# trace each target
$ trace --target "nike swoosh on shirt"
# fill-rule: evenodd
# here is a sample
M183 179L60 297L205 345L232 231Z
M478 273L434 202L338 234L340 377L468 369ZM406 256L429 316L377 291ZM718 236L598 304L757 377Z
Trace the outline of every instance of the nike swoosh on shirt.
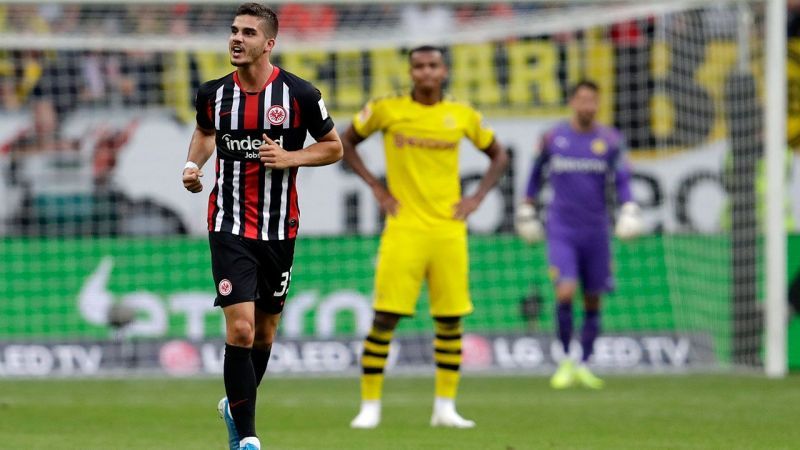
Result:
M220 112L219 115L220 117L228 115L232 114L231 113L231 111L228 111L224 112Z

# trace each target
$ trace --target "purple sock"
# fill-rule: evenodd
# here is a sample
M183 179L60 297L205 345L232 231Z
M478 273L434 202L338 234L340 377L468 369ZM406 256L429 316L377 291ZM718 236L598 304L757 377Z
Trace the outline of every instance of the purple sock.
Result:
M564 352L567 356L569 353L569 345L572 337L573 323L572 307L571 303L561 302L557 302L558 335L563 347Z
M583 351L582 357L582 361L587 362L592 353L594 342L600 331L600 319L598 310L587 310L585 313L584 321L582 329L581 343Z

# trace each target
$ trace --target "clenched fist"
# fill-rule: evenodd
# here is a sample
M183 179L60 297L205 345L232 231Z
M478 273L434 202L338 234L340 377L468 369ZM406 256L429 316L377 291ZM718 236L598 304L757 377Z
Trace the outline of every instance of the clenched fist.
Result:
M182 178L184 187L189 191L194 193L201 192L203 188L200 178L204 175L201 169L195 165L192 167L188 162L183 171Z

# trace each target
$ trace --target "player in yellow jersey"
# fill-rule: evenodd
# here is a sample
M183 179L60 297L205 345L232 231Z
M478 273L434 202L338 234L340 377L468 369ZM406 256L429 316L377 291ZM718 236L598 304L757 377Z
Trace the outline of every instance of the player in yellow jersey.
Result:
M499 179L508 163L508 155L496 140L493 131L483 126L481 114L468 105L446 99L443 92L443 84L448 74L442 49L425 45L409 51L410 73L413 84L412 93L386 97L369 102L355 117L343 136L344 159L370 187L387 219L381 239L375 278L374 321L365 342L362 356L361 407L359 414L351 423L352 428L374 428L380 423L383 374L393 332L400 318L414 314L422 282L427 280L430 296L430 312L434 319L435 398L431 426L470 428L476 424L460 416L455 410L455 398L460 376L462 326L461 318L473 311L468 288L467 217L477 209L482 200ZM475 193L461 196L458 160L459 142L465 137L490 158L490 163ZM387 186L383 185L366 167L356 150L358 144L376 131L383 133Z

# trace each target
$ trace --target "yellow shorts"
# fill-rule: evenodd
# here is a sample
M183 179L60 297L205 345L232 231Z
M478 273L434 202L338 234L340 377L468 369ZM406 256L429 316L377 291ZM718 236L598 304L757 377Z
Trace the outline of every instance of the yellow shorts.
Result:
M377 260L374 308L378 311L407 315L414 315L423 280L427 279L430 298L430 312L433 317L444 317L463 316L472 312L473 308L469 293L467 236L465 232L452 233L445 235L432 235L417 231L388 229L382 234Z

